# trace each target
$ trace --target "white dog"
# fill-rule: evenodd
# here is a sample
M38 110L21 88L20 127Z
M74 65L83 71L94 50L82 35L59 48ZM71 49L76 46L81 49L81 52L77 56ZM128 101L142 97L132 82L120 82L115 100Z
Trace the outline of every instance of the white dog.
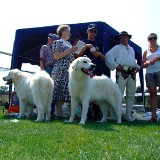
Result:
M36 105L38 109L38 114L37 121L41 121L44 120L44 114L46 114L46 120L50 120L50 115L53 91L54 87L54 83L52 79L50 77L48 73L44 71L40 71L35 74L36 75L28 74L24 73L17 69L12 69L7 76L3 77L4 82L5 81L7 81L8 84L14 83L15 89L17 93L17 95L19 99L20 105L20 109L19 118L20 118L24 117L26 110L27 112L27 118L31 116L32 116L33 110L34 105Z
M107 117L108 111L116 116L117 120L117 123L121 123L121 114L122 96L121 92L117 84L111 80L111 79L106 76L94 76L93 78L93 74L92 71L95 65L93 64L89 58L85 57L80 57L75 60L72 63L69 68L69 90L71 97L71 114L70 118L68 122L73 122L73 119L75 115L75 110L78 105L82 104L82 114L80 124L85 124L86 119L89 105L89 102L94 101L96 100L103 114L103 116L100 122L105 122L107 121Z

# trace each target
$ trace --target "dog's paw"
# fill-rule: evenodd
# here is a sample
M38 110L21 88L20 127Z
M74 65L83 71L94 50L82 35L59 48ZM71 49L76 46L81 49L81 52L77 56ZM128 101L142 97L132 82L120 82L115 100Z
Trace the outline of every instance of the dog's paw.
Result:
M66 123L70 123L70 121L65 119L64 123L65 122Z
M68 123L72 123L73 121L73 116L72 118L71 116L69 120L65 120L64 122Z
M44 121L44 119L40 119L38 118L34 121L36 122L40 122Z
M68 120L63 121L66 123L72 123L74 121Z
M97 121L95 122L102 123L106 123L108 121L106 120L99 120L101 121Z
M84 125L85 123L86 122L81 120L79 123L80 125Z
M20 115L16 118L20 119L24 119L26 117L21 115Z
M122 124L121 120L120 122L117 122L117 124Z

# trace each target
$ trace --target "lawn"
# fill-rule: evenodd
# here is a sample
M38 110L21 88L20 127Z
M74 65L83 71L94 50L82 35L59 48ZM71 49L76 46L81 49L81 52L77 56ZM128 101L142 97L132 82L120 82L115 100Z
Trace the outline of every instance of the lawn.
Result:
M8 116L3 115L1 108L0 111L0 160L160 160L160 123L146 122L123 122L120 126L114 121L108 121L107 123L101 124L94 121L89 121L84 125L78 125L79 120L75 120L75 122L71 124L64 123L64 119L58 121L44 122L38 123L32 120L21 119L17 121L14 117Z

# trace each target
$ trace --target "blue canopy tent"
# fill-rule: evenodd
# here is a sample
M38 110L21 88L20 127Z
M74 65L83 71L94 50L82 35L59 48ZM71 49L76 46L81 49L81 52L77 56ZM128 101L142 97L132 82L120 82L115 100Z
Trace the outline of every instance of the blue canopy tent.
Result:
M34 65L39 65L39 51L42 45L46 43L47 43L47 37L48 33L56 33L56 28L57 30L58 25L53 25L55 26L47 26L43 27L31 28L20 29L16 30L15 39L13 49L11 65L11 69L12 69L16 68L21 69L22 63L30 63ZM71 44L77 37L83 40L87 38L87 34L86 32L87 28L90 23L94 23L96 24L98 29L98 33L96 39L99 41L101 49L104 54L110 49L114 46L119 43L118 39L115 37L119 32L114 29L110 26L104 22L100 22L99 21L95 22L89 22L85 23L69 24L71 28L71 35L72 35L70 40ZM135 51L136 55L137 62L140 66L141 65L142 59L142 51L141 47L131 41L129 41L130 46L132 46ZM139 73L139 77L141 86L142 94L143 94L144 89L143 70L141 69ZM104 63L103 72L106 75L110 77L110 71Z

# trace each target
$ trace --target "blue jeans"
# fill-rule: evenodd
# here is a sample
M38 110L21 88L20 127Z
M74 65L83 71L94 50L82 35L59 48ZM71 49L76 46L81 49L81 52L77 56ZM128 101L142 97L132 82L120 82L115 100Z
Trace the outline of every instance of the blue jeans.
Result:
M54 67L46 66L45 65L45 70L51 77L51 75L53 68Z

